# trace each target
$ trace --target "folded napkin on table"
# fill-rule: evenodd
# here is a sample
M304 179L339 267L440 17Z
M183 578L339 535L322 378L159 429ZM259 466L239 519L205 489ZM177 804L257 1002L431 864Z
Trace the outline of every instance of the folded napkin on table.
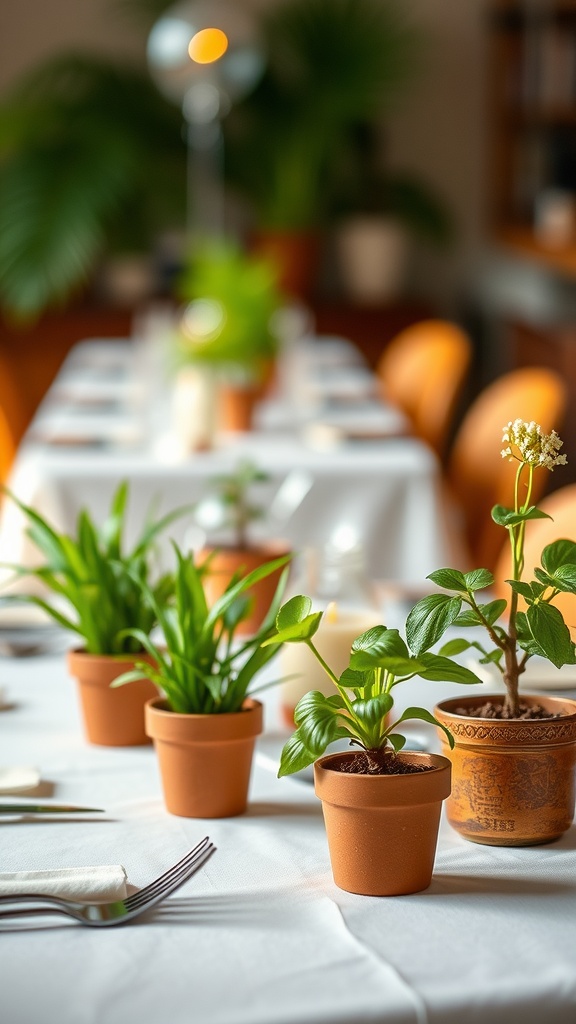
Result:
M75 900L98 900L107 901L124 899L127 895L126 882L127 878L125 870L121 865L88 866L87 867L11 872L0 872L0 895L8 895L26 893L53 895Z

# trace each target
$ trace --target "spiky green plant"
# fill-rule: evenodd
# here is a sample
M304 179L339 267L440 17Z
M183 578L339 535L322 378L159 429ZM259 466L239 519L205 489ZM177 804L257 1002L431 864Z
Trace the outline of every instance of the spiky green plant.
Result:
M234 642L236 628L244 617L247 605L245 592L260 580L288 563L289 555L269 562L237 581L231 580L223 595L210 607L203 588L203 573L189 554L184 555L174 544L177 563L174 579L174 602L170 606L160 601L142 581L141 587L155 613L165 642L157 646L143 630L131 630L130 635L140 642L154 660L154 665L137 661L134 669L118 677L112 685L116 687L144 677L150 679L165 695L171 710L179 713L210 714L232 713L240 710L247 695L256 691L250 689L253 679L276 653L279 647L263 648L261 643L276 632L274 624L287 580L288 570L284 569L268 613L257 634L238 646Z
M80 511L75 536L58 532L36 511L6 491L28 519L27 535L45 558L37 567L11 566L18 577L35 577L52 597L17 594L4 596L4 602L30 602L47 613L54 621L80 638L86 651L92 654L130 654L143 650L142 640L128 633L128 629L138 629L142 636L147 635L157 623L157 609L170 601L174 591L174 580L169 572L152 581L152 553L159 534L187 509L177 509L156 520L149 518L134 546L128 551L123 550L128 490L127 482L123 482L114 495L109 513L101 527L95 524L86 510Z

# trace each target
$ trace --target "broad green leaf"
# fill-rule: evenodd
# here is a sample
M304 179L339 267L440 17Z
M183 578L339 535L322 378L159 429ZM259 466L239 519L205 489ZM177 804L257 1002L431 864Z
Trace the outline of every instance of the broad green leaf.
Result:
M462 638L456 638L443 645L438 654L445 657L451 657L460 654L474 646L473 643Z
M424 653L419 656L419 660L423 663L424 669L419 672L421 678L436 681L446 681L465 684L474 684L482 682L474 672L462 665L445 656L429 653Z
M545 603L531 605L527 610L526 618L530 632L535 641L543 651L546 658L559 668L563 665L575 663L574 646L568 629L559 610L553 606Z
M517 593L530 602L533 600L533 594L531 585L523 581L511 580L504 581L510 586L513 591Z
M393 706L393 700L390 694L386 693L382 693L365 700L355 700L353 706L353 712L355 717L362 725L366 730L371 731L380 726L383 720Z
M472 627L476 627L483 624L480 616L474 609L468 608L464 608L453 621L452 626L471 628Z
M498 620L506 609L507 605L506 599L498 599L479 606L483 616L492 625Z
M568 564L576 565L576 542L566 539L559 539L544 547L541 557L542 567L550 574L554 574L559 567Z
M396 629L388 629L382 626L377 626L363 634L352 643L350 662L350 668L362 671L373 669L377 667L388 667L387 663L388 659L408 661L409 653L405 643Z
M310 615L312 607L312 601L310 597L301 595L296 595L288 601L279 609L276 619L276 625L278 632L294 626L300 623Z
M568 593L576 593L576 564L565 564L558 567L555 571L553 575L555 583L556 589Z
M345 689L349 689L355 691L363 689L370 684L373 678L373 673L370 671L360 671L354 670L348 667L344 671L340 677L338 685Z
M307 748L318 756L323 753L330 742L337 738L339 708L330 703L329 699L319 691L311 691L303 696L297 704L294 714L294 718L303 742Z
M499 525L507 527L515 526L527 521L546 518L550 519L553 518L535 506L531 506L524 511L517 511L497 505L492 508L492 519Z
M454 590L460 592L466 592L467 588L467 584L464 574L459 570L448 568L441 568L431 573L427 578L442 588L449 590Z
M311 614L301 621L285 628L263 642L263 646L268 646L272 644L276 644L305 641L312 638L317 631L321 621L323 612L317 612Z
M427 597L418 602L411 610L406 621L406 635L410 649L417 656L431 647L441 638L447 628L454 622L460 611L462 604L461 598L442 594L435 594Z
M491 586L494 582L493 574L488 570L483 568L479 568L464 574L464 576L468 590L474 592Z
M278 773L279 778L299 771L311 765L316 759L318 755L312 752L308 749L303 741L298 729L288 740L284 746L281 754L280 765Z
M425 721L438 727L443 730L448 740L450 747L454 748L454 740L452 735L449 730L430 713L424 709L416 707L409 707L404 711L400 717L394 724L394 729L402 722L416 719Z
M386 739L391 745L394 749L396 753L400 751L406 744L406 738L400 734L392 733L387 734Z

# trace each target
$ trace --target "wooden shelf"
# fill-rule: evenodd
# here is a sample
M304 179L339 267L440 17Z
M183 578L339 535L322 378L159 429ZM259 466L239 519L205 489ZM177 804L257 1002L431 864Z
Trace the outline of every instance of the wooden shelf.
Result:
M497 244L508 252L525 259L538 262L548 268L558 271L571 277L576 277L576 241L573 246L560 248L550 248L543 245L535 236L530 227L512 226L507 228L499 228L495 234L495 240Z

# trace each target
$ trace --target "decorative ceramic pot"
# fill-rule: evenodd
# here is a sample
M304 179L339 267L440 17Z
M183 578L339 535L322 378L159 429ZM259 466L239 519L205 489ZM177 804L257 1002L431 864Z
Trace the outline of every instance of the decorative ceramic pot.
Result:
M447 815L451 826L465 838L477 843L496 846L525 846L549 842L561 836L570 826L574 818L576 747L576 701L524 694L521 699L528 704L537 704L562 717L542 720L499 720L457 714L458 707L479 708L487 701L503 702L502 694L449 699L441 702L433 713L452 732L456 746L450 752L441 733L444 752L452 763L453 783L451 796L447 804Z
M252 430L255 407L262 397L263 393L262 385L258 384L252 385L248 384L238 385L222 382L218 385L218 426L220 430L228 432L247 432Z
M166 807L170 813L184 817L203 818L233 817L243 813L246 809L252 761L256 737L262 732L263 718L262 703L248 698L240 712L224 714L183 714L170 711L167 702L159 697L147 703L145 711L146 731L153 740L158 758Z
M110 685L118 676L133 668L135 660L153 662L146 653L127 656L95 655L81 650L70 650L67 656L68 671L77 681L85 732L88 741L96 745L113 746L130 746L150 744L144 728L144 707L147 701L158 694L157 688L146 678L112 690Z
M332 754L321 758L314 764L315 792L322 802L334 881L340 888L354 893L377 896L410 894L428 888L432 875L442 802L450 793L450 762L441 755L405 752L398 756L404 761L430 766L432 770L396 775L373 775L351 774L337 770L338 766L357 755L353 753Z
M200 562L209 555L211 556L209 571L203 583L209 604L213 605L224 592L234 574L244 577L265 563L288 554L290 549L282 544L274 545L270 544L246 548L222 547L204 549L199 555ZM254 585L247 593L253 600L252 612L237 628L236 633L243 636L252 635L258 631L271 605L283 568L281 567Z

